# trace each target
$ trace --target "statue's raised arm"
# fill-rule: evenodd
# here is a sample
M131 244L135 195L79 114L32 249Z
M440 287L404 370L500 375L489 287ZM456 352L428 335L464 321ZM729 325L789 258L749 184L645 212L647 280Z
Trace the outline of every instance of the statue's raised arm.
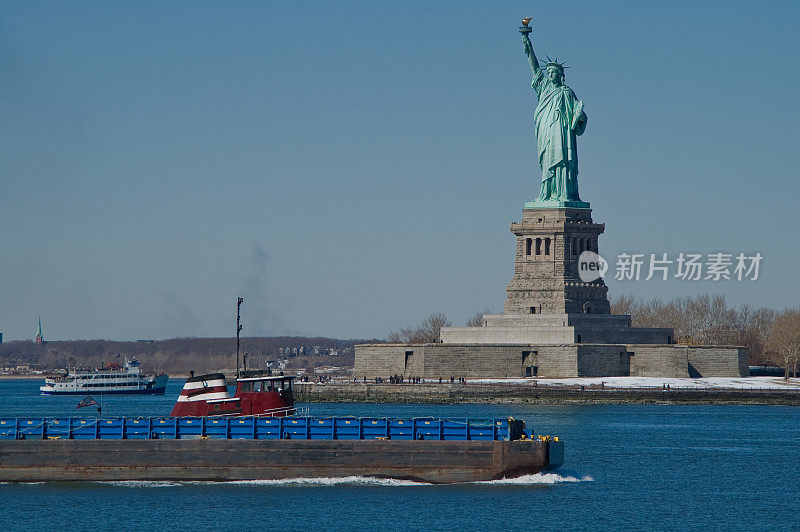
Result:
M522 36L524 51L528 58L529 64L534 76L538 75L539 67L539 62L533 50L532 44L529 36L530 32L529 24L531 20L531 17L527 17L522 20L524 26L522 26L520 32Z
M524 51L527 55L530 67L534 76L538 74L540 66L537 58L533 50L532 44L528 35L523 35L523 39Z

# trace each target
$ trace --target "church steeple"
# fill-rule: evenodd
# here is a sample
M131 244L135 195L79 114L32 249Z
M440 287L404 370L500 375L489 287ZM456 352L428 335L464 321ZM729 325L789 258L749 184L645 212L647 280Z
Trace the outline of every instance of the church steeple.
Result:
M43 344L43 336L42 332L41 319L39 315L38 320L38 330L37 334L35 338L35 343L39 344Z

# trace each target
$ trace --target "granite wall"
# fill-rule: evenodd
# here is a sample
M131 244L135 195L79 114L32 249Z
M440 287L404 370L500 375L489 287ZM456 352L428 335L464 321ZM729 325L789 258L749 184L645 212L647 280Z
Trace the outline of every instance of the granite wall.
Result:
M696 346L637 344L556 344L552 345L462 344L431 343L427 344L364 344L356 346L354 376L360 379L387 378L392 375L448 380L452 377L481 378L516 378L530 376L558 378L571 377L635 376L650 377L743 377L748 375L748 354L746 348L726 346Z

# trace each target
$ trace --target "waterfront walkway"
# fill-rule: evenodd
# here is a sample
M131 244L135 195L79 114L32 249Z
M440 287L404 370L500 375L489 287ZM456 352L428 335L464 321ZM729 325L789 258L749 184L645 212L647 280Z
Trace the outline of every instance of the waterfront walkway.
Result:
M618 377L598 379L467 379L467 383L428 381L417 384L397 384L339 380L322 383L295 383L295 400L299 402L430 403L437 404L466 403L517 403L650 404L771 404L800 405L800 380L765 377L753 377L742 379L687 379L646 379Z

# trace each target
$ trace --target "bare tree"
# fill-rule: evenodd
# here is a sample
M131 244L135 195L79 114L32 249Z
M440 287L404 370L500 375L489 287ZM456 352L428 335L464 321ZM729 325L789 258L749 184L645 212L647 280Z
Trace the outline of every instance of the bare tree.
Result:
M447 318L445 314L441 312L434 312L424 319L420 325L416 326L402 327L397 331L391 331L386 340L391 343L429 343L438 342L441 328L451 326L451 322Z
M483 324L483 315L492 313L489 309L485 308L476 312L466 323L466 327L481 327Z
M776 317L770 329L766 344L767 349L779 355L782 359L786 369L784 378L788 380L790 371L790 368L794 368L796 377L797 363L800 358L800 312L793 309L784 311Z
M400 331L390 331L385 340L389 343L404 343L402 333L403 330L402 327Z
M631 315L633 307L636 300L634 296L629 294L623 294L611 300L610 304L611 306L611 313L621 315Z
M695 345L743 345L749 349L751 363L756 364L777 363L766 351L765 344L772 324L777 314L772 308L752 308L747 304L736 307L729 307L725 297L721 295L706 295L680 297L667 301L656 298L648 300L642 300L630 295L619 296L611 301L613 314L630 314L632 318L632 325L636 327L665 327L674 328L676 343ZM781 359L773 353L778 365L782 365Z
M440 336L440 331L442 327L450 327L452 324L444 313L440 312L435 312L430 315L424 320L423 324L426 336L430 339L429 341L434 342L439 340Z

